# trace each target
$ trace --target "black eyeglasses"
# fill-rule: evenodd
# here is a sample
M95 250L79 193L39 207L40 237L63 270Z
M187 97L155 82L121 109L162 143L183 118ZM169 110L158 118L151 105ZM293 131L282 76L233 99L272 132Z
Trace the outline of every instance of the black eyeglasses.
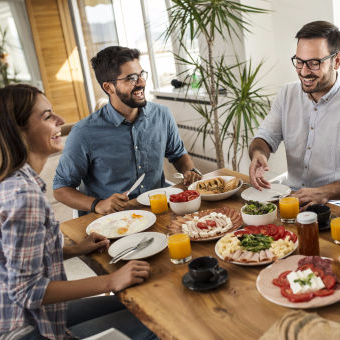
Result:
M127 77L122 78L118 78L114 80L110 80L114 82L118 80L125 80L129 81L132 85L136 85L139 79L143 79L141 80L146 81L148 77L148 72L144 70L142 70L140 74L135 73L133 74L128 75Z
M306 64L307 68L311 70L319 70L320 68L321 63L330 58L334 57L338 52L337 51L321 59L314 59L304 60L299 58L294 55L291 59L293 64L295 68L300 69L302 69L304 64Z

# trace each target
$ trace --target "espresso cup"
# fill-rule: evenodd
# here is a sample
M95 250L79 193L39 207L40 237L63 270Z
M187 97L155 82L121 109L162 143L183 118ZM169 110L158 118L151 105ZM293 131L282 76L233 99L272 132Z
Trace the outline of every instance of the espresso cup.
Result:
M315 204L306 208L306 211L311 211L316 213L317 215L317 219L319 227L319 229L323 229L329 226L330 216L331 212L330 209L327 205L319 204Z
M220 269L219 266L218 261L216 258L208 256L203 256L205 257L200 257L196 258L190 262L188 266L191 277L197 282L204 282L213 281L217 279L220 273Z

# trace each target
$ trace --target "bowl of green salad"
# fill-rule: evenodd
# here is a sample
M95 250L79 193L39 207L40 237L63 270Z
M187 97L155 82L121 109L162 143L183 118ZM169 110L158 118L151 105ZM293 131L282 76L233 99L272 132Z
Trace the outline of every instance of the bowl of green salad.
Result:
M271 202L266 202L250 201L241 208L241 213L244 224L249 225L256 225L254 226L270 224L276 220L277 216L277 208L275 204Z

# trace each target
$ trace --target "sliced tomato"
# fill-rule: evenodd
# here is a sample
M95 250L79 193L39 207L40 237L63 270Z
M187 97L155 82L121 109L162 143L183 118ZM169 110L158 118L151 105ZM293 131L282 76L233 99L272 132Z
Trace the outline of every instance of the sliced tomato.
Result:
M243 229L244 230L239 230L234 232L234 236L241 236L245 234L249 234L250 232Z
M285 231L286 231L284 226L278 226L278 230L277 232L279 236L277 237L280 239L284 237L285 233Z
M186 202L187 200L187 198L186 197L182 195L183 196L177 196L174 200L173 202L177 202L175 203L182 202Z
M290 239L294 244L297 240L297 235L295 233L291 233Z
M326 275L322 277L322 280L328 290L332 289L335 285L336 284L336 280L334 276L330 275Z
M269 230L269 236L274 236L272 235L276 234L277 230L277 226L274 224L268 224L267 226Z
M315 276L319 276L322 280L324 276L324 273L322 269L318 267L315 267L311 268L313 272L315 275Z
M288 235L290 241L291 238L291 234L290 231L286 230L283 236L283 240L284 238L285 240Z
M190 201L195 199L199 196L197 195L188 195L187 198L188 201Z
M198 191L194 190L187 190L183 192L186 193L188 195L195 195L199 196L199 195Z
M259 226L259 231L261 234L270 236L270 230L268 226L266 225L263 225Z
M287 275L292 271L286 271L282 273L281 273L278 278L273 279L273 284L280 287L290 287L289 282L287 278Z
M206 220L206 224L211 227L216 227L216 222L213 220Z
M245 226L244 229L244 230L248 231L252 233L256 233L258 230L257 226L247 225L249 226Z
M295 303L296 302L305 302L310 301L313 297L314 296L312 292L308 293L296 294L294 294L291 288L286 286L287 287L281 287L281 293L284 297L288 298L288 300Z
M321 297L332 295L334 292L334 290L332 289L323 289L313 292L314 296Z
M313 264L307 264L303 265L299 267L298 267L296 271L303 271L309 268L312 269L314 268Z
M206 223L202 222L198 222L197 225L198 228L203 229L208 229L208 227Z

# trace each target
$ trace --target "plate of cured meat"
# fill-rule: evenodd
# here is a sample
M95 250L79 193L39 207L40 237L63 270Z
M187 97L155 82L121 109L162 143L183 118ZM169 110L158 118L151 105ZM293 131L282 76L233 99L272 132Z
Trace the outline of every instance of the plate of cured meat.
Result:
M247 226L243 229L228 233L217 242L215 247L215 251L219 258L227 262L240 265L247 266L266 265L271 263L278 259L286 257L293 253L298 246L298 242L296 234L285 229L285 226L277 226L273 224L267 224L269 225L253 226Z
M279 305L291 308L305 309L322 307L333 304L340 301L340 285L339 280L331 268L332 259L318 256L312 256L294 255L276 262L262 270L257 277L256 285L258 290L263 297L272 302ZM320 286L309 283L315 276L319 282L321 280L324 286ZM298 291L296 285L301 283L304 291ZM307 272L312 274L303 276L297 272L303 273ZM299 278L295 278L296 274Z
M238 229L242 226L243 222L240 212L232 208L226 206L220 208L203 210L182 216L177 216L172 219L168 228L170 232L182 232L187 233L192 241L208 241L218 239L225 235L225 234Z

